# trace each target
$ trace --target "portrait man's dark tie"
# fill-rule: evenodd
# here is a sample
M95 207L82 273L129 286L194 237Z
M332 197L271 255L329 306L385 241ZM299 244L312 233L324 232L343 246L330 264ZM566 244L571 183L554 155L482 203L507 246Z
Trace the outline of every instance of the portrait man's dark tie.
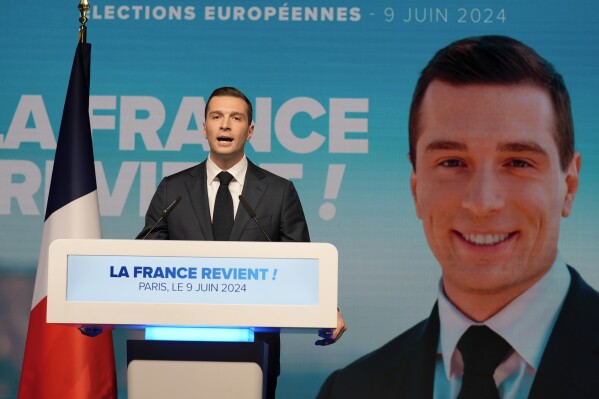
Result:
M493 377L494 372L501 362L505 359L512 348L504 339L486 326L471 326L460 339L457 346L462 355L464 366L464 371L461 389L457 399L499 399L499 393Z
M213 216L213 222L212 226L214 239L218 241L225 241L229 240L234 220L234 210L232 197L228 187L233 177L230 173L223 171L217 175L220 183L215 200Z

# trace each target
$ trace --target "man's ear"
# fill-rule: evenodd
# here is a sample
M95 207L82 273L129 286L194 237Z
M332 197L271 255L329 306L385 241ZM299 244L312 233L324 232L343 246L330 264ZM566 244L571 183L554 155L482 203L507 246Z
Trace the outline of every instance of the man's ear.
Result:
M252 124L251 124L248 129L248 136L246 141L249 141L251 138L253 134L254 129L254 125Z
M577 192L579 184L579 176L581 165L581 157L580 153L575 153L571 162L566 171L565 175L566 191L563 204L562 211L562 217L568 217L571 212L575 196Z
M205 138L207 139L206 126L204 121L203 126L203 133Z
M417 215L419 219L422 219L420 209L418 202L417 193L417 179L415 170L412 170L412 172L410 178L410 183L411 191L416 211Z

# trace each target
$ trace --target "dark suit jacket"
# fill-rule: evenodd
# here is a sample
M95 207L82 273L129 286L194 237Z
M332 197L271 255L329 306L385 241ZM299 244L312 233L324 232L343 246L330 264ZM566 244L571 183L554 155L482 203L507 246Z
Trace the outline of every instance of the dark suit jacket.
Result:
M439 332L439 317L436 303L430 317L410 329L380 348L363 357L346 367L333 373L321 388L318 398L405 398L424 399L433 397L434 373ZM569 268L572 279L566 298L548 342L530 392L529 398L535 399L556 398L599 398L599 293L586 284L574 269Z
M144 228L136 238L144 237L160 217L163 210L180 195L181 201L167 218L158 224L146 239L195 240L214 240L212 229L207 191L206 160L200 164L165 178L161 181L152 199L146 215ZM310 238L303 210L297 193L292 182L260 168L248 160L248 167L242 193L256 212L256 217L272 241L289 241L308 242ZM259 227L240 204L238 208L229 241L268 241ZM278 333L255 333L255 339L269 343L269 387L276 384L276 378L279 374L280 341Z
M137 238L143 237L159 219L163 210L177 197L181 196L181 201L168 217L157 226L146 239L197 240L214 240L212 229L207 191L206 162L164 178L159 185L151 201L146 215L145 226ZM294 241L305 242L309 241L309 234L303 210L297 193L292 182L258 167L248 160L248 167L243 188L242 194L255 209L258 220L272 241ZM229 241L268 241L256 223L239 204Z

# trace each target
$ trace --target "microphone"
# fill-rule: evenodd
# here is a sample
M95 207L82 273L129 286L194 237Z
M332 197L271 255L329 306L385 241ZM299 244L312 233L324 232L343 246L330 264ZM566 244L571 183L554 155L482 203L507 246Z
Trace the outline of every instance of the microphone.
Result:
M265 231L262 226L259 222L256 216L256 212L243 195L239 195L239 199L241 204L248 214L256 223L259 227L269 242L271 242L271 241L268 235Z
M182 197L178 196L163 210L160 217L147 233L140 239L145 240L146 238L162 220L166 219L180 201Z

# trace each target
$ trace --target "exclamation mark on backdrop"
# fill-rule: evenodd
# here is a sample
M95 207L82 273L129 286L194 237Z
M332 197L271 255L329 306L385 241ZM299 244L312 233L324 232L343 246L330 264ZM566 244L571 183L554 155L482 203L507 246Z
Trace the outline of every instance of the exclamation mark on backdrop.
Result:
M329 165L325 187L324 198L326 200L333 200L337 199L339 192L346 165L342 164L333 164ZM336 208L334 204L330 202L325 202L320 206L319 214L322 219L326 221L332 220L335 216L336 212Z

